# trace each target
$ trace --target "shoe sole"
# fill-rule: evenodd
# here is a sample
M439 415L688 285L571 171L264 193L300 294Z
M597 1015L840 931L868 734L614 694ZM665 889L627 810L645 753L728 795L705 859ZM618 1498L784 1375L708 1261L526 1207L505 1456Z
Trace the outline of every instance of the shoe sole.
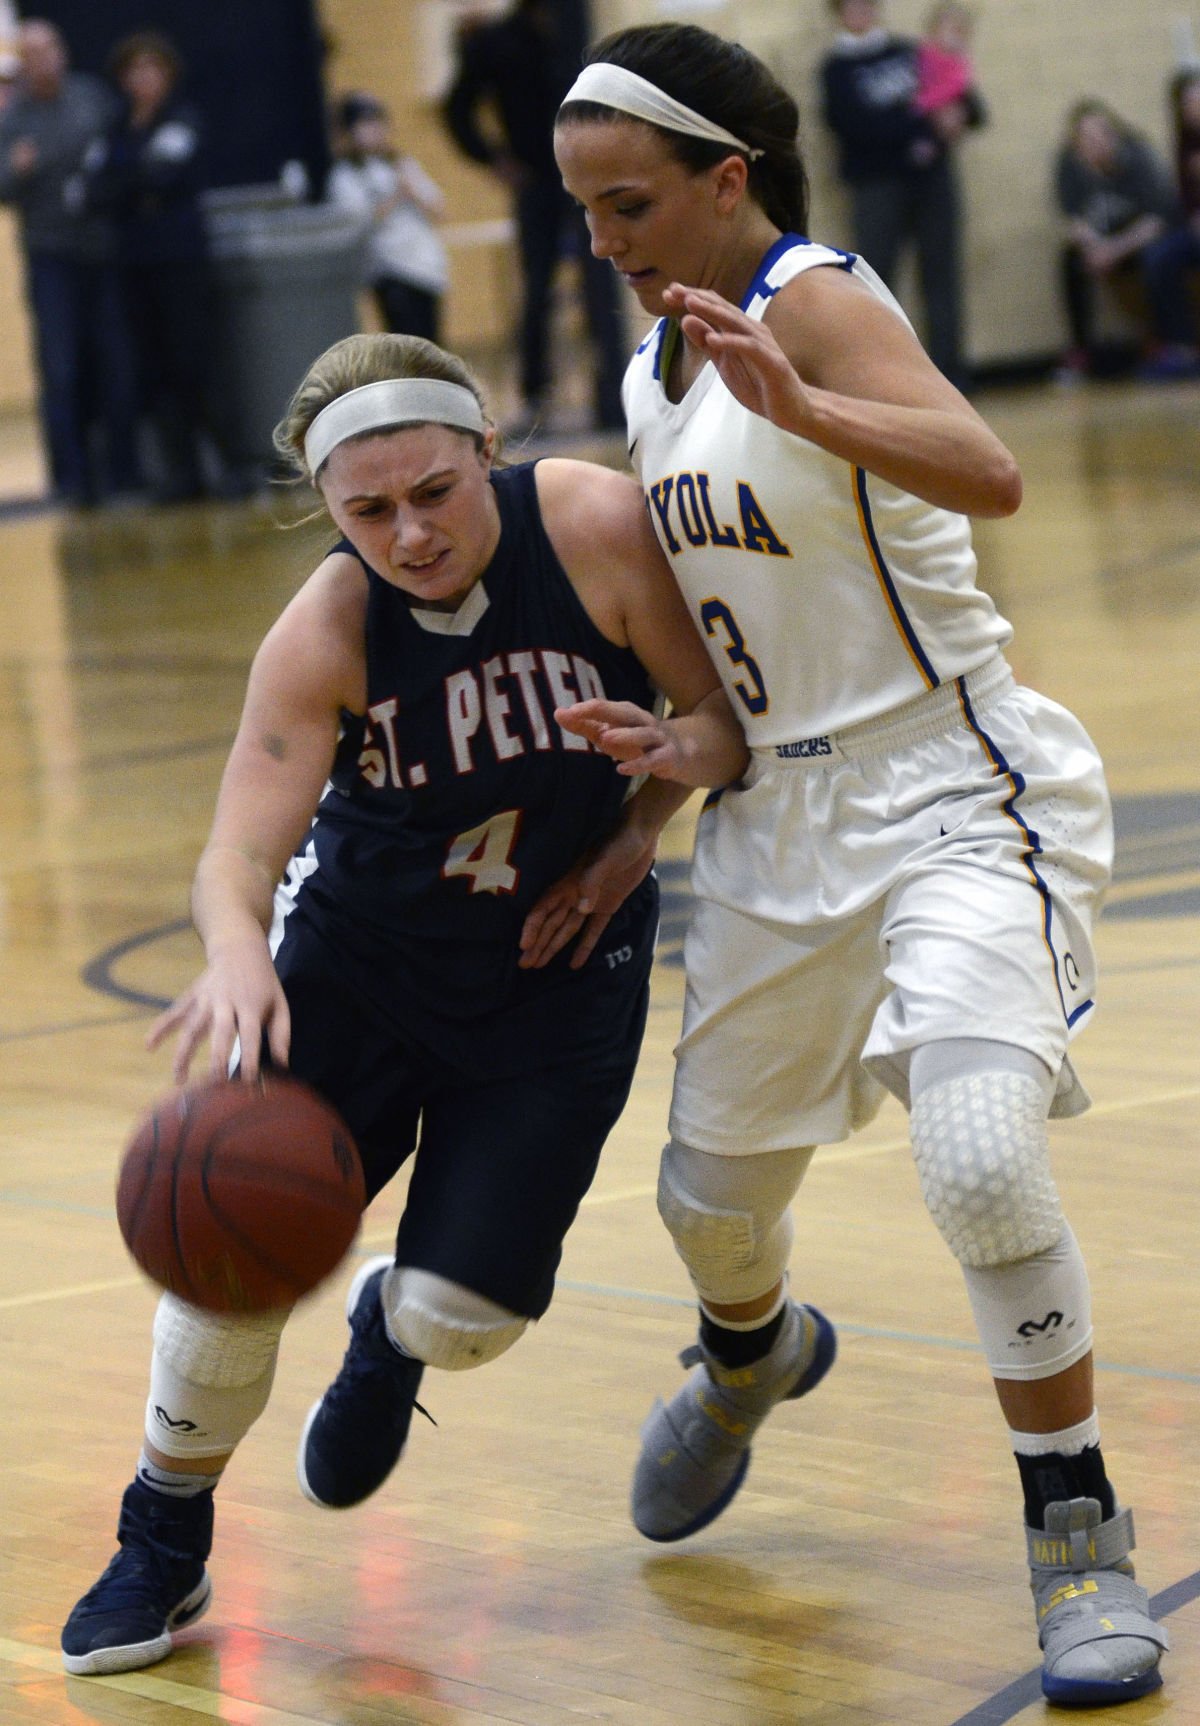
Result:
M837 1352L836 1329L823 1313L810 1305L802 1308L813 1319L817 1334L812 1361L793 1387L782 1400L796 1400L816 1388L834 1364ZM723 1513L744 1483L749 1467L752 1450L750 1446L744 1452L734 1476L720 1494L694 1518L679 1529L664 1533L651 1533L635 1525L644 1538L660 1544L674 1543L700 1532Z
M333 1511L351 1509L363 1499L347 1505L334 1505L318 1496L308 1481L305 1468L305 1456L309 1432L323 1402L323 1396L311 1406L305 1421L299 1441L296 1462L296 1473L301 1492L308 1501L322 1509ZM389 1255L378 1255L364 1262L353 1279L347 1292L344 1315L349 1319L352 1315L367 1281L382 1268L390 1267L394 1260Z
M159 1662L172 1651L172 1632L186 1628L204 1616L211 1603L213 1592L211 1580L206 1572L200 1584L168 1615L164 1630L160 1636L143 1642L96 1649L82 1655L61 1654L66 1673L76 1676L106 1675L143 1668Z
M1063 1679L1044 1674L1042 1682L1043 1693L1048 1701L1059 1707L1078 1708L1119 1705L1151 1693L1162 1686L1162 1675L1157 1665L1147 1671L1128 1680L1111 1682Z

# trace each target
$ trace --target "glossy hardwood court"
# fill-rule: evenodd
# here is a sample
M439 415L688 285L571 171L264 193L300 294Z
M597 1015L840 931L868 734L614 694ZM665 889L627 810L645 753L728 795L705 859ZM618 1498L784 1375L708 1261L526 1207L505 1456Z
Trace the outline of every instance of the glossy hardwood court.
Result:
M793 1287L840 1323L841 1361L818 1396L780 1410L760 1435L748 1484L725 1517L686 1544L658 1549L638 1539L625 1508L639 1425L654 1396L673 1387L694 1325L684 1277L653 1206L682 983L678 960L690 816L681 817L667 846L668 907L651 1024L635 1094L568 1243L556 1305L514 1352L478 1374L430 1375L407 1458L387 1488L358 1512L323 1514L299 1496L292 1461L302 1418L341 1360L348 1270L300 1312L285 1337L274 1398L219 1490L212 1612L158 1668L104 1680L64 1678L57 1648L62 1617L110 1556L117 1500L138 1453L153 1297L124 1254L112 1211L116 1155L133 1119L169 1073L141 1044L153 1006L187 981L197 960L185 899L255 643L325 543L320 527L280 532L268 503L88 517L0 516L0 1456L0 1721L5 1726L181 1726L205 1718L251 1726L572 1726L581 1721L627 1726L1002 1726L1043 1720L1015 1477L955 1266L923 1212L897 1106L857 1140L819 1155L798 1203ZM1017 627L1017 672L1081 714L1107 757L1120 829L1118 880L1101 934L1102 1010L1075 1053L1096 1107L1053 1133L1059 1180L1093 1275L1103 1438L1116 1483L1137 1514L1139 1571L1175 1641L1163 1692L1117 1712L1123 1726L1200 1723L1200 1174L1197 1163L1200 1098L1200 390L1130 386L986 397L980 404L1023 461L1028 499L1016 519L978 531L985 580ZM389 1191L370 1212L361 1250L388 1245L402 1194Z

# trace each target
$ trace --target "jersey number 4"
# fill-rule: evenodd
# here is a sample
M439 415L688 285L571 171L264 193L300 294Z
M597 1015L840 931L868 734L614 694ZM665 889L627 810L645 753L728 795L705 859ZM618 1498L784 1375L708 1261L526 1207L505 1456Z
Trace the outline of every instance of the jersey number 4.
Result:
M744 670L747 681L735 679L732 686L750 714L757 716L763 714L769 705L769 700L758 665L746 650L746 643L732 611L723 601L713 598L703 602L700 608L701 620L708 635L714 637L720 624L725 637L724 651L732 664Z
M498 813L485 822L458 835L449 845L442 873L444 878L464 876L470 880L470 892L512 893L517 886L518 872L510 861L520 826L521 810L509 810Z

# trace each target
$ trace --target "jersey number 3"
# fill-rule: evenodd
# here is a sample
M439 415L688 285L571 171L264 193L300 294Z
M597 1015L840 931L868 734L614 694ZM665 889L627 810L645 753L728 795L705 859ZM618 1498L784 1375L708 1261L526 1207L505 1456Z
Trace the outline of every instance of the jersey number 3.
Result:
M518 809L499 812L487 821L458 835L449 845L442 873L445 878L464 876L470 879L470 892L512 893L516 887L519 873L510 861L519 828L521 813Z
M750 683L736 679L732 685L749 713L758 717L767 710L769 700L758 665L747 651L744 638L731 610L723 601L714 598L704 601L700 608L700 618L709 637L715 636L719 623L726 637L724 651L733 665L743 668Z

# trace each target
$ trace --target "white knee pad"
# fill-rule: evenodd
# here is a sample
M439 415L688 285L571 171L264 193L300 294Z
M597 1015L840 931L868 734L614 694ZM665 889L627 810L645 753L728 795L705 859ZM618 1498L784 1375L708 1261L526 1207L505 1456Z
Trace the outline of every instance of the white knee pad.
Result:
M740 1156L719 1156L699 1151L672 1139L663 1151L658 1188L658 1210L703 1302L725 1306L753 1300L769 1291L783 1277L788 1265L794 1233L790 1204L813 1155L812 1147Z
M490 1362L513 1346L531 1321L444 1277L412 1267L398 1266L386 1273L382 1293L386 1325L395 1342L407 1353L433 1367L454 1371L473 1368Z
M169 1456L182 1459L222 1455L233 1450L266 1407L274 1375L280 1338L289 1313L287 1308L255 1315L220 1315L197 1308L167 1293L159 1301L154 1322L150 1388L146 1412L146 1437L152 1447Z
M1057 1242L1066 1224L1050 1167L1044 1086L1027 1074L1014 1071L982 1071L937 1082L919 1091L911 1102L910 1131L922 1191L931 1215L955 1255L964 1266L1006 1266L1045 1251Z
M1066 1224L1052 1247L1017 1263L983 1268L963 1266L967 1289L990 1370L994 1378L1029 1381L1050 1377L1067 1369L1091 1349L1092 1331L1089 1284L1083 1259L1071 1229Z

